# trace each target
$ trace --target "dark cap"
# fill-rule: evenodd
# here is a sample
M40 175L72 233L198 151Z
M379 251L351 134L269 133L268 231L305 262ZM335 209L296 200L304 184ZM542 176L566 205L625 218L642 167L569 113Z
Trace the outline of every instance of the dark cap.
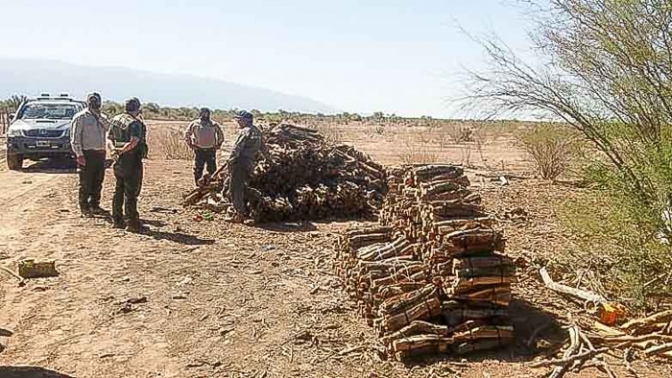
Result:
M98 100L98 102L101 102L101 98L100 94L96 92L93 92L87 95L87 102L89 102L94 98Z
M209 113L210 115L211 111L210 109L206 107L202 107L201 109L200 107L199 114L208 113Z
M246 111L242 110L240 111L238 111L234 117L236 119L242 119L251 123L252 121L253 123L253 118L254 118L252 114Z
M125 101L125 108L126 112L132 112L139 111L141 107L141 105L140 100L134 97Z

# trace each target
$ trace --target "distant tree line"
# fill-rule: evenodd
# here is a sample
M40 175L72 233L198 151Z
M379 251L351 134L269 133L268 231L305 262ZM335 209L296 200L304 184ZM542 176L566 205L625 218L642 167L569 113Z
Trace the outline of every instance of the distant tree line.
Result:
M472 122L467 120L452 120L438 119L428 116L424 116L417 118L406 118L393 114L387 114L379 111L367 116L354 113L344 112L336 114L308 113L279 110L275 112L262 112L256 109L250 110L258 122L268 124L286 122L308 125L329 124L347 125L351 123L361 123L381 125L402 125L410 127L418 126L431 128L438 127L450 122ZM145 118L149 119L175 121L188 121L198 118L199 112L199 107L172 107L162 106L153 102L149 102L143 105L143 113ZM5 100L0 100L0 111L13 112L28 98L23 95L15 95ZM106 100L103 105L103 113L110 115L121 114L124 110L124 104ZM238 109L223 110L219 109L212 109L212 117L220 122L232 119ZM510 122L508 121L491 121L496 122Z

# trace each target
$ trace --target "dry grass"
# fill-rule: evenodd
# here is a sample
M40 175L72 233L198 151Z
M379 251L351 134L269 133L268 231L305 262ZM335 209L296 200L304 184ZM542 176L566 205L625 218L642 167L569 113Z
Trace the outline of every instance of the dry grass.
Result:
M435 134L434 141L442 148L446 148L450 145L451 141L451 137L449 132L448 131L446 126L441 126L441 127L437 129Z
M344 135L342 130L337 125L329 123L321 123L314 127L320 134L322 134L327 142L333 144L338 144L342 143Z
M155 157L170 160L193 160L194 156L193 150L186 145L184 138L183 133L177 130L167 127L157 127L149 133L150 154Z
M439 154L429 149L425 146L414 144L407 141L403 150L398 156L403 164L424 164L435 163L439 161Z
M473 128L470 126L458 124L452 124L445 127L445 130L454 142L454 143L459 144L469 142L474 142L473 132Z
M464 144L462 144L458 146L460 152L461 158L461 164L467 167L473 168L474 166L471 159L472 157L472 150L471 146Z
M415 131L414 129L416 139L418 143L423 144L430 144L433 142L435 135L439 130L437 126L433 125L427 125L429 126L419 127Z
M385 125L380 124L372 126L368 127L367 126L365 133L368 138L373 138L377 136L383 136L386 132L386 130Z

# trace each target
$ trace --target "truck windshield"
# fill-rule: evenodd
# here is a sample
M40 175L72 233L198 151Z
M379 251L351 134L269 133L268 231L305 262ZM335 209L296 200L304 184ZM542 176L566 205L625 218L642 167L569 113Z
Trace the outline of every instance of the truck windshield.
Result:
M72 119L73 117L81 108L75 104L70 103L56 104L30 103L23 108L19 117L21 119Z

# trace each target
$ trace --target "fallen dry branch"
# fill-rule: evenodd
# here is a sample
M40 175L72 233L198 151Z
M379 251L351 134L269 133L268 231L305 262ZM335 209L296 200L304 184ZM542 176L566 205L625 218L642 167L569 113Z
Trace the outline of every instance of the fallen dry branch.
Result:
M588 302L588 301L598 303L607 302L602 296L590 292L554 282L550 276L546 268L541 268L540 274L545 285L550 289L559 293L565 294L582 300Z
M627 343L633 344L653 340L658 340L662 341L667 340L672 341L672 336L654 333L652 334L636 336L625 336L605 338L602 340L606 343L614 343L618 344Z
M560 365L564 366L566 371L574 362L585 361L591 359L599 354L609 351L609 348L603 347L605 348L601 348L593 350L588 350L581 353L571 355L567 357L560 359L549 360L536 363L531 365L532 368L548 367L549 366Z
M665 344L649 348L644 352L647 356L654 355L661 355L666 353L672 351L672 343L667 343Z
M609 377L616 376L614 372L604 359L605 354L612 354L617 350L623 352L622 362L628 372L637 377L637 373L630 363L634 355L633 350L637 349L642 350L644 356L672 357L672 336L662 333L667 323L658 323L662 319L666 319L668 315L665 311L642 319L633 320L625 325L640 327L655 324L660 331L639 335L628 335L616 329L596 323L596 327L590 327L591 334L585 334L576 324L568 328L569 336L569 345L563 354L562 358L538 362L529 366L534 368L555 366L549 377L559 378L564 376L567 371L577 372L588 366L596 367L604 372ZM607 332L610 336L599 336L592 331ZM596 348L594 343L601 347Z
M637 334L644 333L651 330L656 324L665 323L672 321L672 310L668 310L666 311L660 312L645 318L638 319L630 321L626 323L621 327L627 332L633 334Z
M600 358L601 355L610 351L610 347L595 348L589 339L581 330L577 325L573 325L568 328L569 340L569 345L563 354L563 358L542 361L531 364L530 367L535 368L549 367L553 365L553 370L549 373L548 377L553 378L560 378L570 371L579 372L582 368L586 367L586 363L590 361L596 366L598 366L609 374L613 374L610 368Z

